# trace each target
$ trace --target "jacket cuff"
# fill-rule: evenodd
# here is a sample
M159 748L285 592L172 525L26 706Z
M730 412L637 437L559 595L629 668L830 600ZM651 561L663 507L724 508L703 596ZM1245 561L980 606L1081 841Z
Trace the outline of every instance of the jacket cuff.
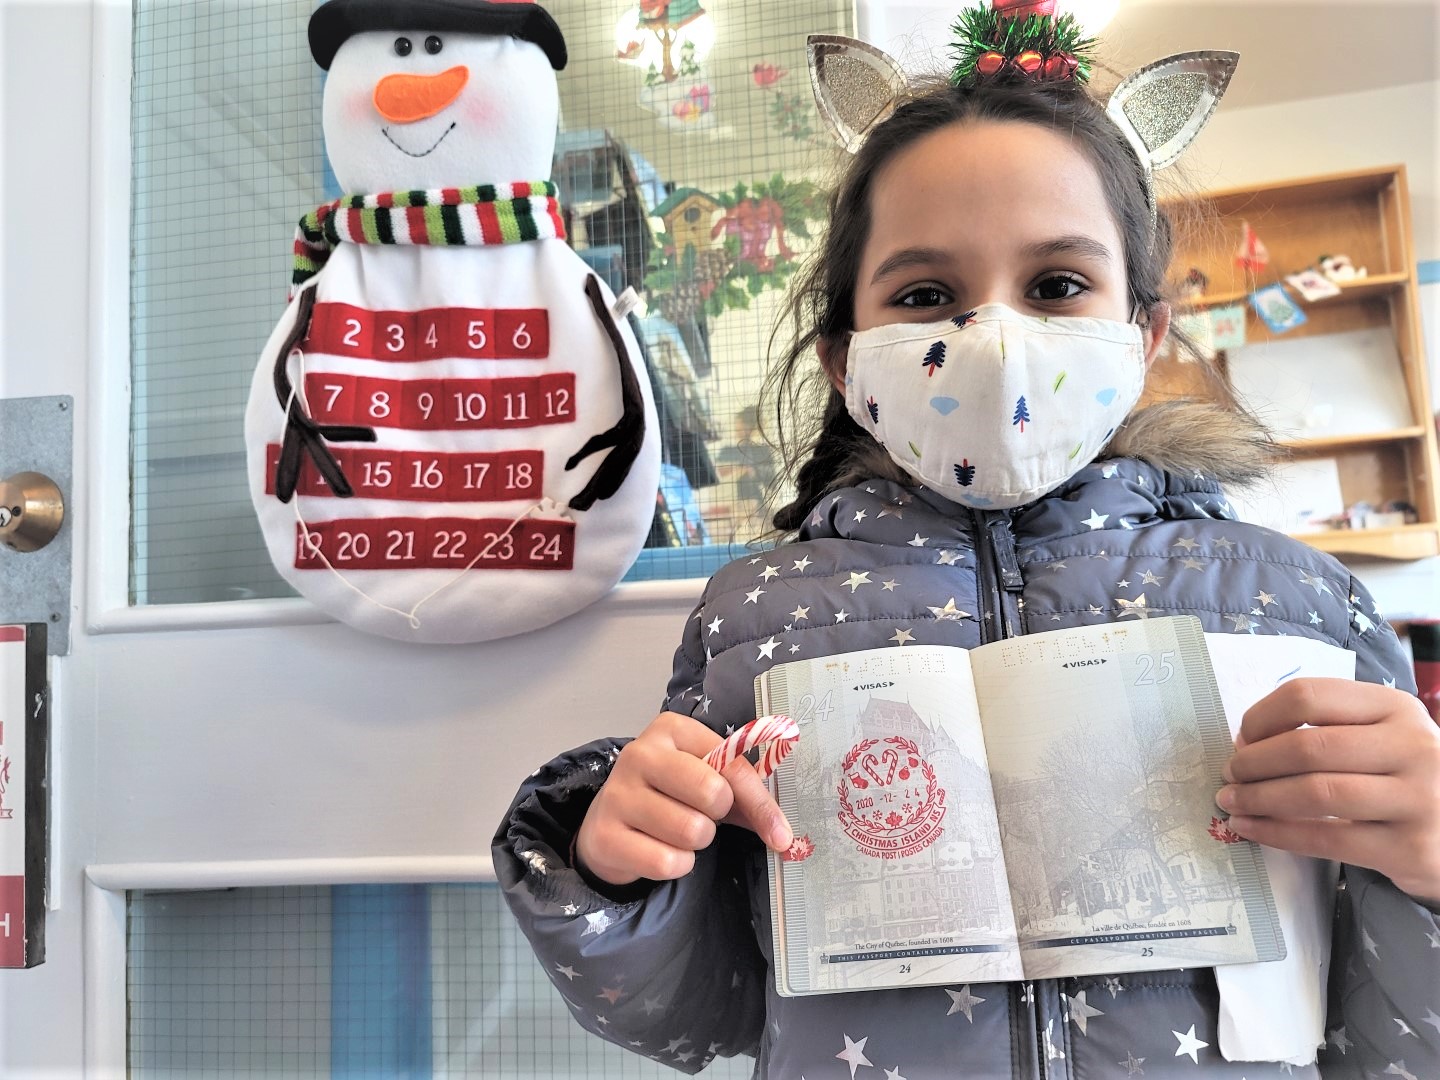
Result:
M647 880L628 886L613 886L577 868L574 852L575 838L596 794L608 778L621 749L631 740L600 740L563 755L535 772L522 786L491 846L498 880L507 887L523 886L540 901L558 907L566 916L590 913L636 903L646 897L656 886Z

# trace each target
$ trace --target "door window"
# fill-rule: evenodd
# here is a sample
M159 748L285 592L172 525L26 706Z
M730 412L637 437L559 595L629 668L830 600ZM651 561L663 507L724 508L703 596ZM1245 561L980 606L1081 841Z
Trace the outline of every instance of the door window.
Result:
M572 62L560 76L562 119L555 168L577 251L615 290L635 286L647 299L648 313L637 325L660 404L664 470L650 542L630 578L701 577L764 530L763 500L780 470L746 408L755 402L785 287L824 217L820 181L836 162L811 99L803 44L808 32L851 33L852 5L844 0L714 0L646 6L648 23L620 4L551 0L546 5L566 34ZM140 606L283 596L290 592L270 564L249 502L242 435L244 407L261 350L285 305L295 224L301 214L341 194L326 164L321 121L322 76L305 46L311 0L135 0L131 242L132 486L131 602Z
M544 973L494 885L311 887L184 892L132 892L128 898L128 1066L134 1080L183 1076L190 1080L248 1075L284 1077L402 1076L483 1077L492 1080L661 1080L676 1075L665 1062L691 1062L709 1050L680 1040L670 1051L664 1039L654 1039L632 1054L581 1029ZM716 1059L705 1076L733 1080L750 1077L754 1061L744 1056ZM594 990L596 1016L610 1007L607 989L619 1007L625 996L623 981ZM571 967L580 979L586 963L578 957Z

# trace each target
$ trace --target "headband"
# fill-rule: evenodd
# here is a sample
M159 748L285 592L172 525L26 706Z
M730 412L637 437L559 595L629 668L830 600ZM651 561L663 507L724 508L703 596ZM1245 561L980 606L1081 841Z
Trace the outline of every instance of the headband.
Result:
M1196 51L1171 55L1142 67L1120 82L1105 105L1106 114L1124 134L1137 159L1154 227L1158 211L1154 189L1154 173L1173 164L1208 124L1226 90L1240 58L1238 52ZM954 86L980 86L997 81L1075 82L1083 85L1089 79L1093 40L1084 36L1071 14L1054 15L1056 0L992 0L992 7L967 8L955 23L957 63L950 79ZM831 133L848 153L856 153L871 130L888 118L912 91L911 81L894 58L867 42L842 36L813 35L807 40L811 81L819 111Z

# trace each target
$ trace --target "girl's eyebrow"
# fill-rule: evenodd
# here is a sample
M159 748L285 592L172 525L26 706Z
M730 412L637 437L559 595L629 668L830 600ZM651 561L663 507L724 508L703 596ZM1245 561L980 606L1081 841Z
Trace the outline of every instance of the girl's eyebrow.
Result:
M903 250L892 255L880 264L871 281L872 285L901 270L917 266L932 266L940 264L947 264L953 261L952 255L942 249L933 247L916 247Z
M1024 257L1035 259L1043 259L1066 255L1077 256L1105 264L1111 263L1113 257L1109 249L1104 245L1090 237L1074 234L1034 243L1023 248L1021 253Z

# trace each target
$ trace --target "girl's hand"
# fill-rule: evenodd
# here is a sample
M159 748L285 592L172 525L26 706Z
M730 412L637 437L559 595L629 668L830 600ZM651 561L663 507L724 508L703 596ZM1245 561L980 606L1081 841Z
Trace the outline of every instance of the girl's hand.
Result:
M1229 826L1246 838L1279 849L1370 868L1382 873L1413 898L1432 905L1440 900L1440 730L1417 699L1402 691L1366 683L1326 679L1298 679L1285 684L1252 707L1244 717L1236 752L1224 772L1229 785L1216 796L1221 808L1234 813Z
M710 767L702 758L724 740L699 721L676 713L663 713L622 751L586 815L576 840L577 860L588 874L614 885L627 885L641 878L658 881L683 877L693 869L696 852L709 846L715 838L717 821L741 825L757 833L777 852L785 852L792 842L790 826L758 774L744 758L732 762L722 775Z

